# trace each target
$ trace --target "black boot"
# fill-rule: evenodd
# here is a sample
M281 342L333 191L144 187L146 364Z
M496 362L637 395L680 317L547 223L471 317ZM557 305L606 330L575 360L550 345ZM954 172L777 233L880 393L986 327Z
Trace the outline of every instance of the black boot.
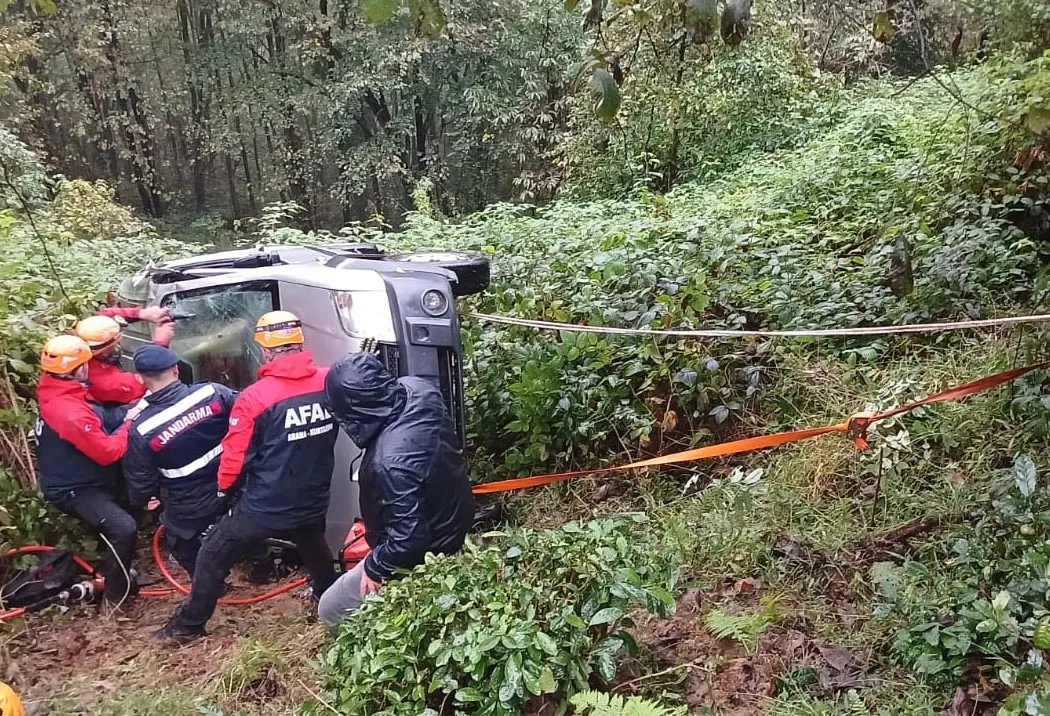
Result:
M178 624L174 617L163 627L154 632L151 639L164 646L182 646L193 642L202 637L206 636L207 632L203 626L187 626Z

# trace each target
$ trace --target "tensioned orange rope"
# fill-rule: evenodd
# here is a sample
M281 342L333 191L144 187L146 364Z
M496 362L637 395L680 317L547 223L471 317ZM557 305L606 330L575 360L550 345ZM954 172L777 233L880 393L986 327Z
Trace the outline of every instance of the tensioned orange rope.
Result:
M505 480L476 486L472 492L476 494L492 494L546 485L586 475L625 471L727 456L796 442L831 433L846 433L860 450L867 449L866 431L871 424L929 404L958 400L1008 383L1030 372L1050 367L1050 360L984 377L929 396L925 398L884 412L855 414L842 423L820 427L748 438L680 452L628 464L593 470L584 470Z

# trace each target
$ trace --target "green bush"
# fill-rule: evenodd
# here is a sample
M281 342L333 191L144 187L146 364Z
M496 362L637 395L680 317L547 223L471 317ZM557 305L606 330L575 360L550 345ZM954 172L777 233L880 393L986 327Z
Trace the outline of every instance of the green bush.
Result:
M565 176L562 198L593 199L626 195L640 187L663 187L688 181L711 181L768 152L798 146L840 116L846 106L838 104L841 80L833 75L821 75L810 58L800 49L784 8L775 3L764 3L755 13L756 34L734 51L725 48L691 47L687 53L680 79L667 63L670 57L655 57L644 44L640 58L622 83L623 100L614 125L596 118L591 97L576 94L570 102L570 126L556 152L557 163ZM674 55L677 45L667 48L667 55Z
M594 673L607 682L615 677L617 655L634 644L623 628L630 625L629 610L636 604L664 614L673 608L669 570L646 540L643 517L568 524L552 531L517 531L487 536L485 546L470 544L456 556L431 558L405 578L386 584L378 595L346 620L335 645L323 659L330 699L342 714L403 715L436 714L451 706L458 712L491 716L518 714L529 697L544 694L568 695L587 688Z
M63 515L56 509L48 504L38 492L25 490L6 470L0 469L0 555L11 548L32 544L43 544L75 546L80 550L83 544L83 534L76 522Z
M404 233L383 238L397 248L475 249L493 256L494 288L468 305L479 311L530 318L627 327L705 327L786 329L857 326L1019 312L1041 299L1048 285L1044 237L1050 236L1050 211L1045 192L1050 176L1037 159L1039 139L1026 124L1050 88L1050 59L997 63L910 85L864 85L851 91L846 112L836 103L835 118L796 147L767 155L711 182L685 185L666 195L640 194L636 201L556 202L543 208L497 205L455 224L415 215ZM754 430L774 376L775 358L765 343L560 335L523 328L468 323L464 333L470 362L467 388L476 473L485 479L552 469L583 467L725 437L735 431ZM819 350L870 362L908 343L821 340ZM911 289L892 286L891 276L903 250L912 271ZM798 340L777 349L804 354L818 344ZM954 88L977 112L957 103L942 85Z
M1050 611L1047 607L1050 578L1050 492L1037 486L1037 469L1031 458L1021 455L993 492L973 514L982 516L958 534L950 553L935 568L910 560L899 566L877 562L871 573L878 594L876 616L887 620L903 616L909 623L897 633L891 648L896 659L931 680L952 684L961 679L967 659L974 654L998 663L997 677L1007 685L1037 681L1045 674L1041 656L1025 656L1031 648L1050 648Z

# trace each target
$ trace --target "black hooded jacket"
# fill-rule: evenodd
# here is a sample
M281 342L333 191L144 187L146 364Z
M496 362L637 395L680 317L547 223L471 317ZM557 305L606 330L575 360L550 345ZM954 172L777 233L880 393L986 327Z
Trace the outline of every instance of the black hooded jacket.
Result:
M466 463L453 422L444 405L439 389L427 381L414 377L395 379L375 356L368 354L350 354L331 367L324 386L331 414L364 454L359 470L360 506L370 552L364 563L365 572L376 582L391 578L398 569L409 569L423 562L425 553L454 553L460 549L473 520L473 499Z

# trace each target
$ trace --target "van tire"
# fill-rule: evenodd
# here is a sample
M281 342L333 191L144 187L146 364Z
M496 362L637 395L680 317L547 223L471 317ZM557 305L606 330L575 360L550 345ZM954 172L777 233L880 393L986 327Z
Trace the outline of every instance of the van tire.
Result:
M488 258L481 254L465 252L433 251L435 252L416 252L386 255L381 258L386 261L431 264L451 271L457 275L457 282L452 285L452 295L459 297L477 294L487 289L490 284L490 264Z

